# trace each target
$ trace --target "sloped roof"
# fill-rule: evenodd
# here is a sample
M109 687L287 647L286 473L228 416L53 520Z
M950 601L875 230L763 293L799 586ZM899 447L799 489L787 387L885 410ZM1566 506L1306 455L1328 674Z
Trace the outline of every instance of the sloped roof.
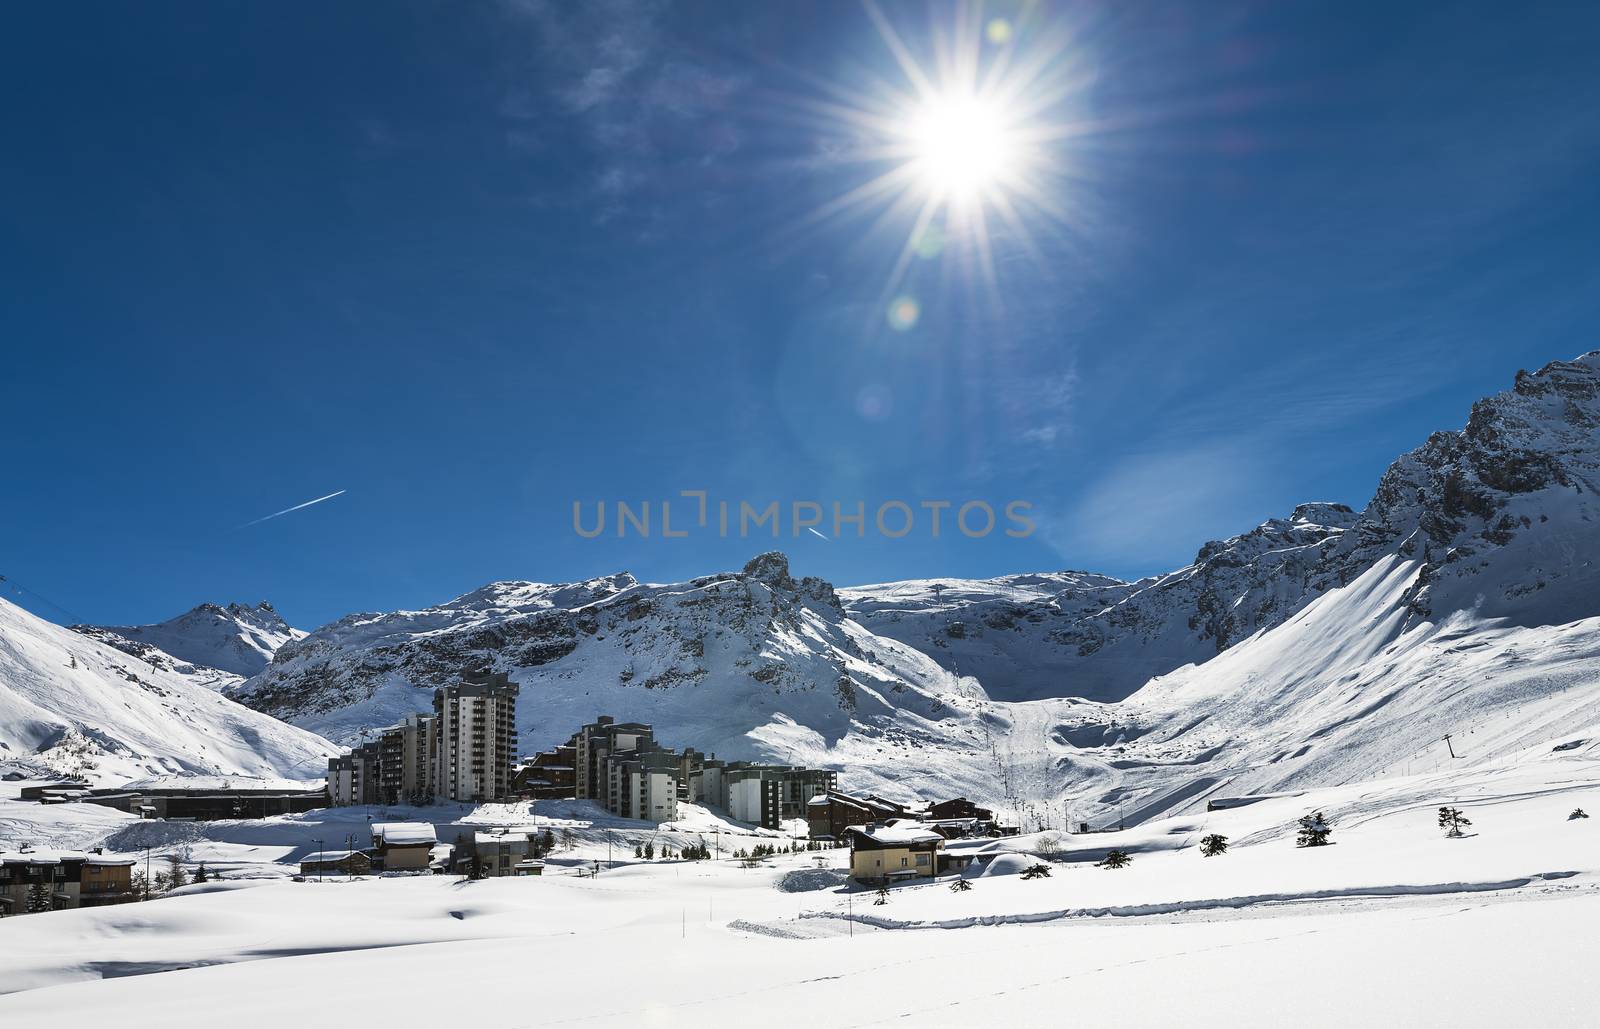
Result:
M423 844L432 845L438 841L432 824L420 822L391 822L389 823L374 823L371 827L374 838L381 838L386 845L414 845Z

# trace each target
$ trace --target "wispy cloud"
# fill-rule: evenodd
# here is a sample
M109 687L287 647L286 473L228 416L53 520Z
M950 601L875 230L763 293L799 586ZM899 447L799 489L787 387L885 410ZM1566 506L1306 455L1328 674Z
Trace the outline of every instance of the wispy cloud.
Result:
M546 0L502 0L513 24L530 31L536 59L519 64L500 111L508 120L507 141L516 148L532 148L537 142L529 127L553 105L559 116L577 120L593 166L589 181L598 220L605 221L627 212L632 199L653 181L669 186L675 169L700 169L740 149L741 135L730 113L731 102L746 84L742 77L681 56L690 49L673 40L664 22L671 5L665 0L595 0L577 5Z
M334 498L348 491L342 489L326 495L310 500L256 519L236 527L238 529L250 527L261 523L323 502Z

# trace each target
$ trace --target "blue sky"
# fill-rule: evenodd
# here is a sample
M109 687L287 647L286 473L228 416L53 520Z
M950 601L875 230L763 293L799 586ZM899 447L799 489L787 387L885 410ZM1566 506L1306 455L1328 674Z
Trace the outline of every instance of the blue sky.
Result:
M861 4L756 5L607 0L594 3L93 4L10 9L0 51L0 196L0 337L5 343L0 571L94 622L156 621L200 602L268 599L306 628L352 611L427 606L494 579L570 580L625 569L659 582L730 568L776 545L798 571L845 583L1075 567L1134 577L1185 563L1200 545L1317 498L1363 505L1386 464L1526 368L1598 347L1599 14L1584 5L1260 3L1045 4L1004 46L1054 55L1047 72L1073 134L1049 144L1049 207L994 231L990 288L962 238L892 278L909 226L885 205L817 215L880 170L842 146L860 139L826 104L870 104L904 80ZM783 538L581 539L571 529L571 502L660 500L697 487L736 501L1028 500L1041 527L1032 537ZM929 54L958 7L884 4L883 13L915 55ZM885 300L905 293L921 305L909 332L887 326ZM241 524L338 489L343 496L245 529ZM989 4L982 17L1017 18L1015 6ZM48 618L62 611L7 593Z

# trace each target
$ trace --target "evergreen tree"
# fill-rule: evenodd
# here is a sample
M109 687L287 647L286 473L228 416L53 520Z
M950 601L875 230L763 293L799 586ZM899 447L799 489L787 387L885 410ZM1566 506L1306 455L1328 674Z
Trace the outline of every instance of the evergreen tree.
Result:
M1051 871L1049 867L1043 863L1035 863L1024 870L1022 874L1022 879L1033 879L1047 877L1051 877Z
M553 851L556 846L556 839L554 833L548 828L540 835L540 841L541 857Z
M187 876L183 868L180 856L176 853L167 855L168 866L167 877L167 890L176 889L186 885L188 881Z
M647 860L653 860L655 856L655 849L653 841L645 843L643 850L643 857Z
M1459 838L1463 835L1462 829L1471 825L1471 821L1457 808L1444 806L1439 809L1438 820L1439 827L1446 830L1446 836L1450 838Z
M969 880L963 879L956 879L951 885L952 892L964 892L969 891L973 888Z
M211 879L204 863L200 862L197 867L193 876L193 883L197 884L206 883Z
M53 900L51 884L44 882L34 883L29 889L27 900L27 913L39 913L48 912L53 909Z
M140 870L134 872L131 877L130 893L139 901L148 901L151 897L151 885L144 872Z
M1581 808L1575 808L1572 813L1568 816L1568 820L1586 819L1590 816Z
M1132 863L1131 857L1124 851L1120 849L1111 849L1097 866L1109 869L1120 869Z
M1332 830L1331 826L1325 819L1321 812L1317 811L1300 818L1297 839L1297 847L1318 847L1328 845Z
M1200 851L1204 857L1216 856L1226 853L1229 843L1228 837L1218 834L1211 834L1202 838L1200 842Z
M890 895L887 886L880 886L876 892L875 898L873 902L874 905L887 905Z
M644 855L642 845L637 844L634 848L634 855L636 859L642 859Z

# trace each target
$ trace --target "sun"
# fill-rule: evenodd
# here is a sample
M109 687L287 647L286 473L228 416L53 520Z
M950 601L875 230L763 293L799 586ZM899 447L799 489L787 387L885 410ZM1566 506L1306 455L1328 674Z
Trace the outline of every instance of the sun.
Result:
M986 192L1002 187L1020 159L1015 132L998 105L972 95L953 94L935 97L923 103L910 117L907 130L911 164L920 183L937 199L954 204L967 204L982 199Z

